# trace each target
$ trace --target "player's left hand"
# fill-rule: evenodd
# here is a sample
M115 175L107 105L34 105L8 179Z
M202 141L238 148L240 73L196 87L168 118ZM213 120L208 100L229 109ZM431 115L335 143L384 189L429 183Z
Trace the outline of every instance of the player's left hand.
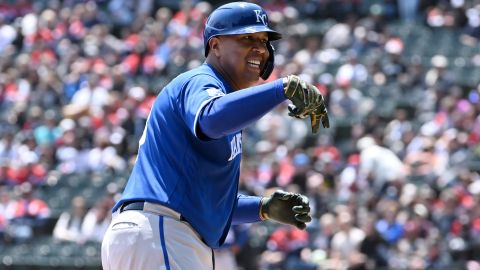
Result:
M322 126L325 128L329 128L330 126L328 115L328 113L324 102L322 102L310 115L312 132L317 134L319 127L320 121L322 122Z
M309 202L308 198L304 195L277 190L269 197L263 197L261 203L260 216L264 219L270 219L281 223L293 225L300 229L306 229L306 223L311 221Z
M284 86L285 96L292 101L292 104L288 104L289 116L304 119L302 118L310 117L312 130L313 133L317 133L319 128L320 120L324 128L328 128L330 127L328 115L324 98L317 87L302 80L297 75L289 75L284 80Z
M302 119L310 115L312 133L317 133L319 129L320 122L322 122L322 126L325 128L329 128L330 126L328 114L327 110L324 103L323 102L312 112L311 112L307 115L302 115L297 113L296 110L295 106L291 104L289 104L288 108L289 112L289 116L290 116Z

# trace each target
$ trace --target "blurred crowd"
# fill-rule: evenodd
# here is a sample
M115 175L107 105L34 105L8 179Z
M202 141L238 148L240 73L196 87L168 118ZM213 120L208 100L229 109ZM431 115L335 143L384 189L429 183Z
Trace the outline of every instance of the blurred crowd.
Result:
M406 55L407 42L390 30L389 25L411 25L433 31L437 29L451 29L459 45L477 49L480 36L480 1L442 0L268 1L253 1L267 8L273 28L285 34L284 38L276 43L276 67L269 81L290 74L298 74L305 80L318 86L327 99L333 127L314 136L309 133L309 123L288 117L285 103L244 131L241 192L264 196L278 188L308 194L313 206L314 220L305 231L268 222L233 228L224 249L217 251L229 269L423 269L450 269L454 266L480 270L480 179L480 86L459 82L451 71L458 59L435 53L425 61L425 55ZM46 220L54 218L53 237L63 241L100 241L110 218L109 210L118 194L109 193L92 204L81 197L70 198L59 217L52 217L48 203L34 192L44 188L49 174L101 173L105 171L128 171L135 158L139 140L153 100L165 84L176 75L203 63L203 23L210 12L219 2L183 1L76 0L10 1L0 1L0 234L4 242L23 241L45 231ZM480 54L465 61L478 66Z

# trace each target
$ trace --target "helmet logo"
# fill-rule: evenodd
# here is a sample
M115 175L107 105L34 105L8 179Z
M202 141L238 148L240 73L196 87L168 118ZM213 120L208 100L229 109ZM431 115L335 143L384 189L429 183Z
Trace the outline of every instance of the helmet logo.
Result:
M266 27L267 25L267 21L266 21L267 19L266 14L261 11L263 10L254 10L254 11L256 15L256 19L257 19L256 21L257 23L261 21Z

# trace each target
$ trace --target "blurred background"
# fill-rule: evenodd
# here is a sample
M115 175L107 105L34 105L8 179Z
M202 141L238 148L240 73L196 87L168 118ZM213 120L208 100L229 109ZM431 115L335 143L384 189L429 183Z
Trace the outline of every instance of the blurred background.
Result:
M308 269L480 269L480 50L480 0L322 0L270 1L255 1L268 11L273 28L284 34L284 38L276 43L276 69L269 80L296 73L320 89L327 99L333 127L313 136L306 121L289 118L284 103L244 131L241 193L267 195L277 188L307 194L312 202L314 219L305 231L269 222L232 227L226 245L217 252L217 269L303 270ZM111 217L110 210L125 185L152 102L165 84L175 76L203 62L203 24L210 11L225 1L97 0L46 0L40 1L0 0L0 269L100 269L100 242Z

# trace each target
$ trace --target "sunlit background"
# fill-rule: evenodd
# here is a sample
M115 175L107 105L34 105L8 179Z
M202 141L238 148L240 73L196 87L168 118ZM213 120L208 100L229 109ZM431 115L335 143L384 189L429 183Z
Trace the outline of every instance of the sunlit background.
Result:
M323 0L270 1L255 1L267 10L273 28L285 35L276 43L276 67L269 81L293 73L316 85L327 98L332 127L312 136L308 122L288 117L284 103L244 131L241 193L265 195L278 188L307 194L312 201L314 219L305 231L269 222L233 227L225 245L217 254L217 269L303 270L384 269L480 269L480 87L480 0ZM93 1L69 0L0 0L0 269L101 269L100 244L111 217L110 210L125 185L152 102L165 84L178 74L204 62L202 30L205 19L222 1L101 0Z

